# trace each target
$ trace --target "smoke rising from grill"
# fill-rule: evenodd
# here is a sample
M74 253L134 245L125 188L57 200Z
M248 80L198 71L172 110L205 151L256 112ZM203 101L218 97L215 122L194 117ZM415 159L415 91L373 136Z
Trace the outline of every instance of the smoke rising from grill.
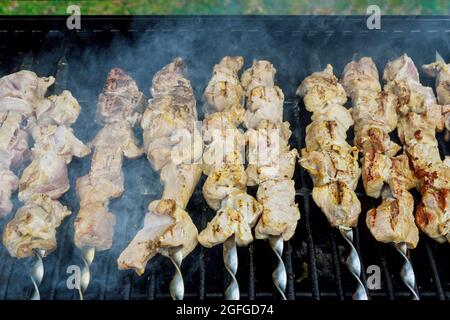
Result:
M448 62L450 58L450 39L438 22L399 20L393 23L382 22L381 30L367 30L365 19L309 17L301 19L294 17L262 17L258 19L232 17L188 18L157 18L149 22L137 17L132 24L115 25L106 21L97 22L82 17L83 32L66 31L64 19L57 27L63 32L53 32L42 35L38 33L8 34L16 40L8 43L11 48L0 54L2 76L11 72L21 64L24 54L32 52L34 59L30 68L41 76L54 75L58 59L64 56L68 63L67 79L57 79L56 89L67 80L67 88L80 103L82 110L78 121L73 127L77 136L85 143L93 139L101 127L94 122L97 100L110 69L116 66L124 69L136 80L141 91L148 97L152 77L160 69L179 55L187 62L188 73L198 101L199 118L203 119L201 97L211 75L213 66L225 55L243 55L246 69L254 59L266 59L272 62L277 70L276 81L285 93L287 118L293 125L295 143L301 143L301 130L309 120L302 106L300 122L294 113L295 90L300 82L311 72L321 70L328 62L334 66L336 74L340 75L345 65L355 57L371 56L381 71L388 59L393 59L405 52L419 65L433 61L437 49ZM91 272L93 277L85 299L128 297L130 290L132 297L144 298L152 295L150 286L155 285L157 294L168 294L168 283L172 275L172 268L169 261L163 257L157 257L149 263L145 276L138 278L129 271L117 271L115 260L140 227L150 201L160 198L162 191L158 174L152 170L144 156L136 160L124 160L125 191L121 198L111 201L109 209L118 217L112 250L98 253ZM89 171L91 160L89 156L85 159L74 159L69 168L71 188L60 200L73 211L58 230L58 248L46 260L47 275L42 286L43 298L72 298L66 286L66 268L72 264L80 264L80 256L73 243L73 223L79 208L79 202L75 193L75 180ZM30 284L22 266L30 261L16 261L6 255L6 250L1 248L0 253L4 260L0 264L0 296L4 291L7 298L23 298ZM204 252L206 257L206 292L221 292L222 275L221 248L214 248ZM186 293L197 293L201 266L198 247L183 263ZM257 291L271 292L271 265L264 266L264 256L270 249L257 241L255 257L258 280ZM200 190L203 181L199 182L196 193L187 209L200 231L206 223L215 213L206 209ZM248 263L248 252L244 249L239 251L243 292L247 291L248 276L245 271ZM296 238L291 242L295 250L301 250L301 241L306 241L304 220L298 227ZM314 231L329 230L313 212ZM433 79L421 75L421 81L427 85L433 85ZM315 241L325 243L323 236L314 234ZM13 213L19 207L15 194ZM137 127L136 135L140 140L143 132ZM14 279L15 287L8 283L8 278ZM16 54L16 47L21 47L22 54ZM9 218L0 222L1 229ZM297 176L297 188L302 187ZM202 219L201 214L206 213L206 219ZM157 278L153 284L152 273ZM308 179L305 188L311 186ZM366 252L371 247L363 247Z

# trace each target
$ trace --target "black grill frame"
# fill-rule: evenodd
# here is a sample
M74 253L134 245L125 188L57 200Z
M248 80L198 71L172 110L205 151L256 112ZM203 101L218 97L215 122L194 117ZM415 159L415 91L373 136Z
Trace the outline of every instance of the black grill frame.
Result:
M399 44L399 48L391 48L385 53L376 50L375 59L381 71L385 61L406 50L418 64L432 61L432 51L438 50L448 62L450 55L450 17L382 17L382 30L366 30L365 17L285 16L255 17L219 16L150 16L128 17L82 16L82 31L68 31L65 26L66 17L51 17L0 17L0 69L2 75L22 69L29 69L56 75L57 81L54 91L59 92L66 88L73 91L84 109L94 105L98 90L83 96L81 86L74 86L72 76L80 80L81 71L70 70L75 53L81 53L100 43L99 48L108 45L116 36L132 46L144 33L170 36L193 32L193 42L200 44L202 39L211 40L207 33L226 32L228 39L244 46L253 33L257 34L254 46L263 45L262 40L302 53L298 63L303 65L300 72L292 74L284 62L274 61L280 86L286 94L285 112L293 130L292 145L300 150L303 146L305 125L311 121L301 102L294 96L295 88L306 75L324 67L327 58L334 62L337 75L351 58L344 53L345 58L333 60L332 54L325 51L333 46L339 56L339 45L359 44L355 41ZM288 274L287 299L350 299L355 285L343 262L346 247L336 230L331 229L311 199L311 182L307 172L298 166L296 174L297 199L302 215L296 236L285 245L284 258ZM94 263L93 276L103 275L102 282L92 283L86 294L87 299L169 299L168 286L172 270L168 261L159 256L150 262L145 275L140 278L130 272L124 273L117 279L113 253L99 253ZM65 276L64 266L69 263L81 264L80 255L71 242L73 219L77 210L73 179L85 173L91 159L74 160L71 166L71 191L62 198L63 203L71 204L74 213L58 230L59 248L45 260L47 270L41 293L44 299L74 299L77 294L64 288ZM379 244L368 235L363 212L355 232L355 245L361 256L364 270L368 260L377 262L382 272L383 290L369 292L371 299L410 299L409 293L398 277L401 261L389 245ZM416 267L420 294L423 299L448 299L450 295L450 274L443 271L448 262L444 257L449 249L444 245L438 245L421 234L419 247L412 253L412 261ZM257 241L248 247L239 249L240 267L238 274L242 299L279 299L271 283L271 272L273 265L264 266L261 256L265 255L275 262L267 243ZM196 280L187 286L186 299L221 299L227 281L221 259L221 250L220 246L211 250L199 247L184 263L184 267L199 262L191 275ZM31 285L27 277L26 268L31 261L18 261L9 257L5 249L0 248L0 299L20 299L28 296ZM206 205L201 196L202 178L188 209L200 230L214 214ZM145 195L139 200L142 207L132 222L127 219L120 227L125 238L129 240L140 225L149 198ZM198 98L209 79L215 57L204 64L207 72L201 75L194 74L192 81ZM360 185L358 195L365 209L376 206L378 200L367 198ZM273 58L273 50L255 47L256 57ZM296 282L304 262L308 265L308 279L300 283ZM448 143L444 142L443 134L438 134L439 146L443 154L449 155ZM424 45L424 49L410 51L415 36ZM152 72L170 61L170 56L163 61L152 63ZM331 275L323 273L323 259L328 259ZM145 159L139 163L139 170L151 170ZM118 200L117 205L112 205L113 212L120 214L122 201ZM139 87L147 95L151 71L146 75L147 87ZM291 56L280 48L280 59L288 60ZM150 194L152 199L161 195L157 186ZM432 86L432 80L421 76L422 82ZM105 78L103 74L99 81L97 89L102 87ZM295 50L295 40L306 52ZM126 177L133 178L132 171L125 168ZM429 271L422 279L421 272L427 267ZM0 222L1 229L11 216ZM125 161L125 167L131 166L133 161ZM254 29L264 30L260 37ZM242 47L251 56L252 50ZM217 283L211 291L211 281ZM108 287L112 280L115 287ZM150 174L153 180L158 175ZM93 135L81 133L84 137Z

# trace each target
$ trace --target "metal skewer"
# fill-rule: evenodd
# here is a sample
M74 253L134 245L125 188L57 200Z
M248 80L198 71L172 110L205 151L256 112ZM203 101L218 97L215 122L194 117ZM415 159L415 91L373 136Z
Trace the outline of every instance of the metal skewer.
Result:
M353 231L354 230L342 227L339 227L339 231L350 247L350 252L348 256L345 261L348 268L351 273L357 281L357 288L352 297L355 300L368 300L368 296L365 288L360 278L361 274L361 264L359 256L353 244Z
M283 250L284 246L284 242L282 236L269 236L269 241L271 248L275 254L277 258L278 262L276 267L272 274L273 282L276 288L279 292L283 300L287 300L285 293L287 282L287 274L285 266L282 257Z
M177 250L170 252L169 257L175 268L175 273L169 285L170 289L170 294L173 300L183 300L184 296L184 285L183 276L181 270L181 266L183 258L181 249L177 249Z
M412 295L412 300L420 300L418 292L416 286L416 281L414 272L411 261L410 262L409 255L407 245L404 243L394 244L395 248L400 254L404 260L404 263L400 272L401 278L410 291Z
M84 300L84 294L89 285L90 281L90 267L94 259L95 255L95 248L91 247L86 247L81 250L82 252L83 267L81 272L80 285L78 289L79 295L80 300Z
M29 271L29 273L31 280L33 284L33 292L30 298L30 300L41 300L40 296L39 287L42 282L45 271L44 269L43 258L45 254L45 250L39 249L34 249L33 252L35 261L33 263Z
M237 250L234 235L226 240L223 244L223 258L225 267L227 271L231 278L230 282L227 287L225 291L225 300L239 300L240 296L239 285L236 278L236 274L238 267L238 263Z

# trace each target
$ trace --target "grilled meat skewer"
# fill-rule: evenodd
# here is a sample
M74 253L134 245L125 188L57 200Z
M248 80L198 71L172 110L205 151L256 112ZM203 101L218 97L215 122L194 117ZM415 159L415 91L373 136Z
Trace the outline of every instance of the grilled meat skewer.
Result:
M450 208L450 168L447 162L443 161L440 156L435 132L444 130L444 118L441 105L438 105L432 89L420 85L418 71L410 57L406 54L387 64L384 73L387 89L396 94L399 101L399 116L398 133L412 166L414 175L417 180L417 187L422 195L422 202L417 208L415 215L415 221L419 228L430 237L439 242L449 241L450 222L449 218Z
M347 266L358 283L357 289L353 295L353 299L364 300L368 299L366 290L360 278L361 274L361 263L357 252L353 244L353 233L352 228L356 226L361 209L361 205L356 195L355 191L361 172L358 163L358 147L350 146L346 141L346 132L354 123L350 111L343 106L347 100L346 93L343 87L334 75L332 66L328 64L323 71L314 73L306 78L297 89L297 95L301 96L308 111L313 112L312 121L306 128L306 147L302 149L300 163L311 175L314 185L312 193L313 200L319 206L331 225L338 228L340 232L351 248L350 254L346 261Z
M134 269L138 275L142 275L149 260L158 253L170 258L176 269L175 275L170 285L171 294L173 299L183 299L184 287L181 271L182 260L196 247L198 232L185 208L201 175L201 167L198 163L201 157L202 145L200 134L196 127L197 116L195 99L191 85L186 76L186 65L181 58L176 58L173 62L166 66L154 76L151 91L153 97L149 102L141 121L144 138L144 148L148 159L153 168L160 172L160 178L164 188L162 199L153 201L149 204L143 227L136 235L120 255L117 261L119 269Z
M391 141L389 135L397 126L398 119L396 111L397 98L393 93L382 91L377 68L371 58L364 57L357 61L353 61L346 65L342 80L343 85L348 95L352 100L352 115L355 122L355 144L363 155L361 160L362 164L362 178L367 195L377 198L382 194L383 202L379 207L368 211L366 220L367 226L377 240L382 242L399 244L406 243L409 248L415 248L419 239L418 230L414 221L414 205L413 196L407 191L416 185L406 155L401 155L394 157L401 147Z
M18 179L13 170L20 165L25 157L27 157L29 136L31 128L31 124L35 122L33 114L37 109L42 109L51 104L50 101L44 98L47 88L55 82L53 77L44 78L38 77L34 72L24 70L0 78L0 218L6 216L12 209L11 195L18 187L19 183Z
M249 163L246 171L248 176L247 185L252 186L258 185L257 198L263 207L261 218L255 228L255 238L268 240L277 258L278 263L272 275L274 283L282 298L286 299L285 292L287 281L287 275L282 257L284 243L293 237L300 217L300 212L295 201L295 187L293 178L298 151L294 148L290 149L288 142L291 135L289 122L283 122L283 111L284 95L281 89L274 84L276 69L268 60L253 61L252 67L244 72L241 79L247 97L245 119L244 124L248 129L246 135L248 146L247 158Z
M244 120L243 95L243 89L239 81L238 72L243 67L243 58L226 56L214 68L213 75L206 88L204 94L206 116L203 122L203 138L204 142L203 159L203 171L208 177L203 186L203 194L206 201L211 208L217 211L216 215L200 233L197 240L205 247L210 248L219 244L223 244L224 265L232 279L225 292L225 299L238 300L240 295L239 288L235 275L238 267L236 246L246 246L253 241L252 230L262 212L262 207L255 199L246 193L247 185L247 176L244 165L244 157L245 137L236 127Z

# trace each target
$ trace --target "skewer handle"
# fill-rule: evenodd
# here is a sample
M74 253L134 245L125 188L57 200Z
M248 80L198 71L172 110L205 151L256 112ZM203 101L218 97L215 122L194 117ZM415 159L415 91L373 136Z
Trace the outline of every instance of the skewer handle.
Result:
M403 281L410 291L412 295L412 300L420 300L418 292L416 288L416 281L414 272L411 261L409 257L407 245L404 243L394 244L395 249L399 252L403 259L404 263L400 272L400 275Z
M287 300L285 293L287 282L287 274L285 266L283 261L282 256L284 245L283 240L281 236L269 236L269 241L271 248L275 254L277 258L277 265L275 269L272 274L273 282L276 288L279 292L283 300Z
M239 286L236 278L236 274L238 267L238 263L237 250L235 240L233 235L225 241L223 245L223 258L225 267L227 271L231 278L230 282L225 291L225 300L240 300L240 295Z
M181 267L183 256L181 250L177 250L170 253L169 258L174 266L175 268L175 273L169 285L170 289L170 293L173 300L183 300L184 296L184 285L183 276L181 271Z
M39 249L34 249L33 252L35 261L33 263L29 271L30 278L33 284L33 292L30 298L30 300L39 300L41 299L39 289L39 287L42 282L44 274L44 269L43 258L45 254L45 250Z
M82 252L83 267L81 273L80 286L78 290L80 300L84 300L84 293L88 287L90 282L90 267L94 259L95 255L95 248L91 247L86 247L81 250Z
M365 288L360 278L361 274L361 262L358 254L353 244L353 230L345 228L339 227L339 231L350 247L350 252L346 260L346 264L349 270L356 280L357 282L357 288L355 292L352 296L354 300L368 300L368 296Z

